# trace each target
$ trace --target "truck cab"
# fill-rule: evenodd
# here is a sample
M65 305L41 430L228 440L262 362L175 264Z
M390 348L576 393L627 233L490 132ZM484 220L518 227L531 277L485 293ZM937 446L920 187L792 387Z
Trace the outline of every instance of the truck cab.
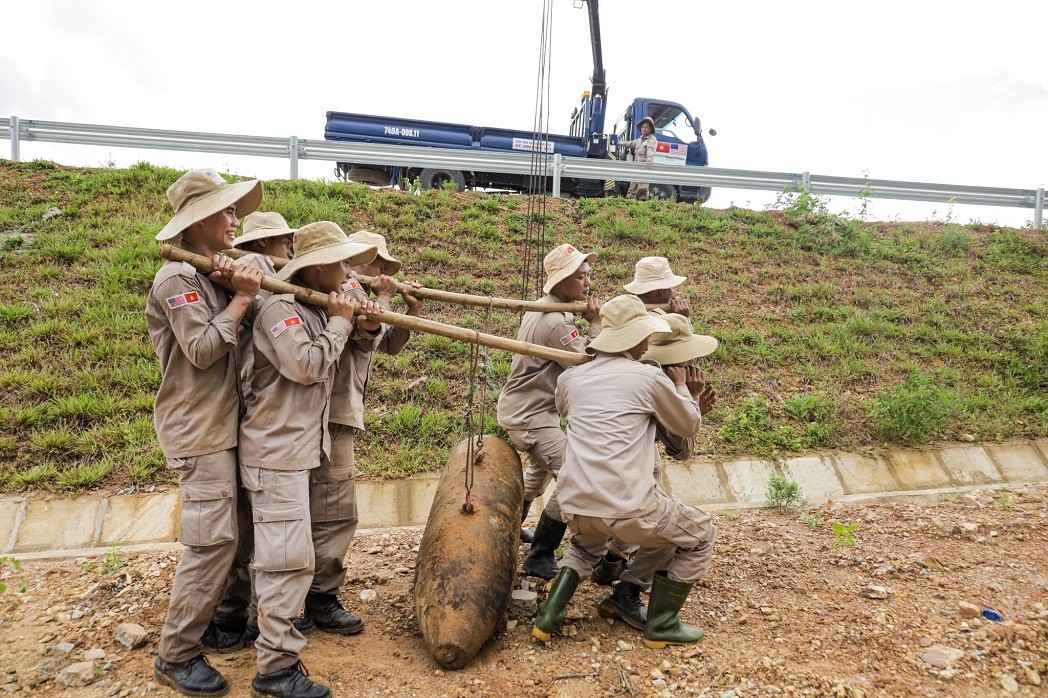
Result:
M677 103L665 100L646 98L636 98L616 121L612 131L620 148L616 154L619 159L629 159L621 144L640 137L636 124L645 117L650 117L655 125L655 136L659 144L655 157L655 164L687 166L708 166L708 151L702 135L700 122L692 117L685 107ZM675 198L682 201L704 203L709 197L712 190L708 187L690 187L665 184L652 184L650 189L652 197L663 198Z

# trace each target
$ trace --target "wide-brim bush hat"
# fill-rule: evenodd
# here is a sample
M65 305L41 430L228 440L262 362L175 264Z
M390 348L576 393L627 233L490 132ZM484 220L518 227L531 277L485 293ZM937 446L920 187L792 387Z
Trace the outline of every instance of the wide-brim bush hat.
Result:
M630 293L638 295L661 289L669 289L677 287L687 281L687 277L673 274L668 261L665 257L656 256L642 257L635 265L635 275L633 281L627 284L623 288Z
M640 299L633 295L619 295L604 303L600 310L602 330L590 343L586 350L600 351L607 353L618 353L626 351L636 346L655 333L669 333L671 329L668 323L662 317L649 314Z
M655 129L655 124L651 116L646 116L638 122L636 126L639 132L641 127L644 123L648 123L651 127L653 133Z
M396 274L402 267L402 263L389 253L386 241L383 235L364 230L360 230L347 236L350 241L356 243L376 246L377 250L377 257L385 261L386 265L384 274L391 276Z
M293 245L294 258L277 273L276 278L282 281L290 280L298 271L307 266L328 264L346 261L351 265L366 264L372 262L377 257L377 246L351 242L339 226L331 221L320 221L298 228Z
M687 317L674 313L670 313L659 316L670 326L670 333L658 333L651 336L649 346L642 359L656 361L663 365L680 364L712 353L718 348L718 340L710 336L694 334L692 325Z
M257 210L261 203L263 194L261 180L251 180L230 184L214 169L206 168L187 172L167 189L167 195L174 210L174 216L156 236L159 241L171 240L192 225L231 206L235 206L237 216L243 217Z
M549 294L556 284L574 274L583 263L592 263L598 256L594 253L583 253L572 244L562 244L547 254L543 261L543 264L547 279L543 287L543 292Z
M277 212L260 212L256 211L246 216L242 222L243 233L234 240L233 245L235 247L248 242L272 237L293 236L296 231L290 228L283 217Z

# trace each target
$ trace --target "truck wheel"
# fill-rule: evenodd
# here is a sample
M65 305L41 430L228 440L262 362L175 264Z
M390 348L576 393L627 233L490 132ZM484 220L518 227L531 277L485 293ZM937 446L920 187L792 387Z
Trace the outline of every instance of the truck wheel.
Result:
M676 200L676 191L673 185L657 183L653 183L649 185L649 199L669 200L671 201Z
M696 205L700 205L706 203L709 199L712 193L712 187L698 187L697 197L694 202Z
M455 191L461 192L465 190L465 177L461 171L448 169L432 169L428 168L422 170L419 175L420 182L424 189L442 189L448 182L453 182L455 187Z

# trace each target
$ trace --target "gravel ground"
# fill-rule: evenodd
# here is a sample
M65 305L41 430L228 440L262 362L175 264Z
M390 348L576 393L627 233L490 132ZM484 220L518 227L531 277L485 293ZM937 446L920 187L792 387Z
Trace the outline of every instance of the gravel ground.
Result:
M828 504L805 513L762 510L723 513L717 519L718 538L713 563L681 615L708 630L700 644L657 651L645 649L636 630L599 618L594 602L607 590L586 582L574 596L563 632L544 645L531 640L530 618L510 619L466 670L441 672L429 656L415 623L411 583L421 528L362 533L347 557L350 574L342 598L368 624L364 633L352 638L313 633L303 658L313 677L330 685L335 696L715 696L1048 696L1048 487L944 495L937 500L855 505ZM0 596L0 694L81 696L174 695L154 681L151 668L178 552L114 553L101 558L25 562L17 572L9 559L2 568L7 591ZM231 696L246 696L255 665L252 649L211 658L232 684ZM544 585L526 579L542 598ZM848 534L834 525L855 526Z

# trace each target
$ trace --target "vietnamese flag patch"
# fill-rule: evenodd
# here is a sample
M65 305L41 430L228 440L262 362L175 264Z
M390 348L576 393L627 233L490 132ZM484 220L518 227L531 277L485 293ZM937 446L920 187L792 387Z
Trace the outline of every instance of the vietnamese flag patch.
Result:
M199 303L200 301L200 297L198 292L189 292L166 298L166 300L170 310L190 304Z
M301 325L302 323L301 318L296 315L287 318L276 324L270 328L271 333L273 334L274 338L278 337L287 329L291 327Z
M670 153L670 143L659 142L656 147L656 151L660 153Z
M352 278L347 281L346 285L348 289L355 290L362 290L363 288L360 282L356 278Z

